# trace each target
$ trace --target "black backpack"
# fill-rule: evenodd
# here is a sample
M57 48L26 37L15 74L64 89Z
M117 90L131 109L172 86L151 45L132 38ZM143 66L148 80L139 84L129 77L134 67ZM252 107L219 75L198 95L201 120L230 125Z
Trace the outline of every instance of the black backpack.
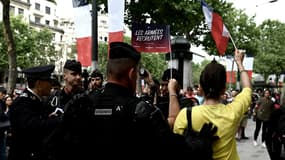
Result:
M201 128L200 132L197 132L192 129L192 107L187 107L187 119L188 125L185 131L184 132L184 136L189 148L195 148L195 152L190 156L194 158L192 159L208 160L212 160L213 152L212 145L213 141L214 141L220 138L217 136L213 136L216 131L217 131L217 127L213 127L212 123L207 124L207 123L203 125L202 130ZM196 138L198 137L202 137L202 141L201 138Z

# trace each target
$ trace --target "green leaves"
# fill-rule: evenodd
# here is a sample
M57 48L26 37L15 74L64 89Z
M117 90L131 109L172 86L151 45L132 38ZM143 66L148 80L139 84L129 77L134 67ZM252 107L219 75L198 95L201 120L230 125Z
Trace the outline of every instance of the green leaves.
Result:
M255 60L254 65L255 70L253 71L264 74L266 76L270 74L274 74L274 73L279 75L281 72L285 70L285 55L284 57L285 51L285 24L275 20L266 20L259 26L260 32L258 44L258 53Z
M53 38L53 34L50 30L46 29L42 29L41 31L37 31L24 22L22 21L22 17L11 17L10 19L16 48L17 62L17 66L21 68L25 68L36 65L40 65L52 63L55 61L56 56L57 52L55 51L55 47L52 42ZM1 23L0 28L0 41L3 42L0 46L0 57L2 61L0 61L0 68L8 68L7 45L3 35L3 26Z

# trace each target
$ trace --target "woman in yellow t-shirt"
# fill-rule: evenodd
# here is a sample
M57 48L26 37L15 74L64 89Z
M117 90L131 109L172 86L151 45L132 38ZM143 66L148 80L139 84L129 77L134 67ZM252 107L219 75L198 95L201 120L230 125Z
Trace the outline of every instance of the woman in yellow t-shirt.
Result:
M240 51L236 50L235 53L235 61L237 65L240 72L241 81L243 89L241 93L237 95L233 102L225 105L220 101L222 96L225 92L226 88L226 71L223 65L219 64L214 60L205 67L200 76L200 84L205 100L203 104L192 108L192 129L199 132L203 124L211 122L218 128L217 135L219 139L213 143L213 159L218 160L238 160L239 158L236 147L235 135L240 121L243 116L248 110L248 108L251 103L251 93L252 95L251 84L248 75L244 68L242 64L244 55ZM176 118L173 129L175 133L182 134L187 127L188 123L187 121L186 108L183 108L179 113Z

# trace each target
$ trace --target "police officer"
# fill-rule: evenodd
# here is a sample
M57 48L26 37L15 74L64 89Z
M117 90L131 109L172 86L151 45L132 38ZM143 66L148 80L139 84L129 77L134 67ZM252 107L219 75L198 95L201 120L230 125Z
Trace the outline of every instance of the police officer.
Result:
M64 67L63 74L64 84L63 88L52 93L51 94L48 101L50 107L51 112L57 111L57 114L62 114L64 111L64 107L67 102L75 95L83 92L82 79L82 75L81 77L82 71L82 67L80 62L75 60L67 60L65 63L63 69Z
M28 160L43 160L42 153L42 144L44 139L51 131L54 128L59 124L59 118L54 115L46 115L45 109L43 103L43 96L49 96L51 88L52 81L51 74L54 70L55 66L53 65L47 65L45 66L39 66L23 70L23 73L26 75L28 86L19 97L16 98L11 106L9 111L11 124L11 145L9 151L8 160L17 160L21 159Z

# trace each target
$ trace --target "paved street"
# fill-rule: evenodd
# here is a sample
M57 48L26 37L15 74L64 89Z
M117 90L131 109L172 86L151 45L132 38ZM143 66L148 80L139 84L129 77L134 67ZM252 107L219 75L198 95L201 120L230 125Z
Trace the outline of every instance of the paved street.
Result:
M252 119L248 119L248 122L247 127L245 133L249 138L250 139L246 140L237 141L237 148L240 158L240 160L270 160L267 150L261 146L261 131L260 131L258 139L258 141L257 141L259 145L255 147L254 145L253 147L253 135L255 127L255 122L252 121Z

